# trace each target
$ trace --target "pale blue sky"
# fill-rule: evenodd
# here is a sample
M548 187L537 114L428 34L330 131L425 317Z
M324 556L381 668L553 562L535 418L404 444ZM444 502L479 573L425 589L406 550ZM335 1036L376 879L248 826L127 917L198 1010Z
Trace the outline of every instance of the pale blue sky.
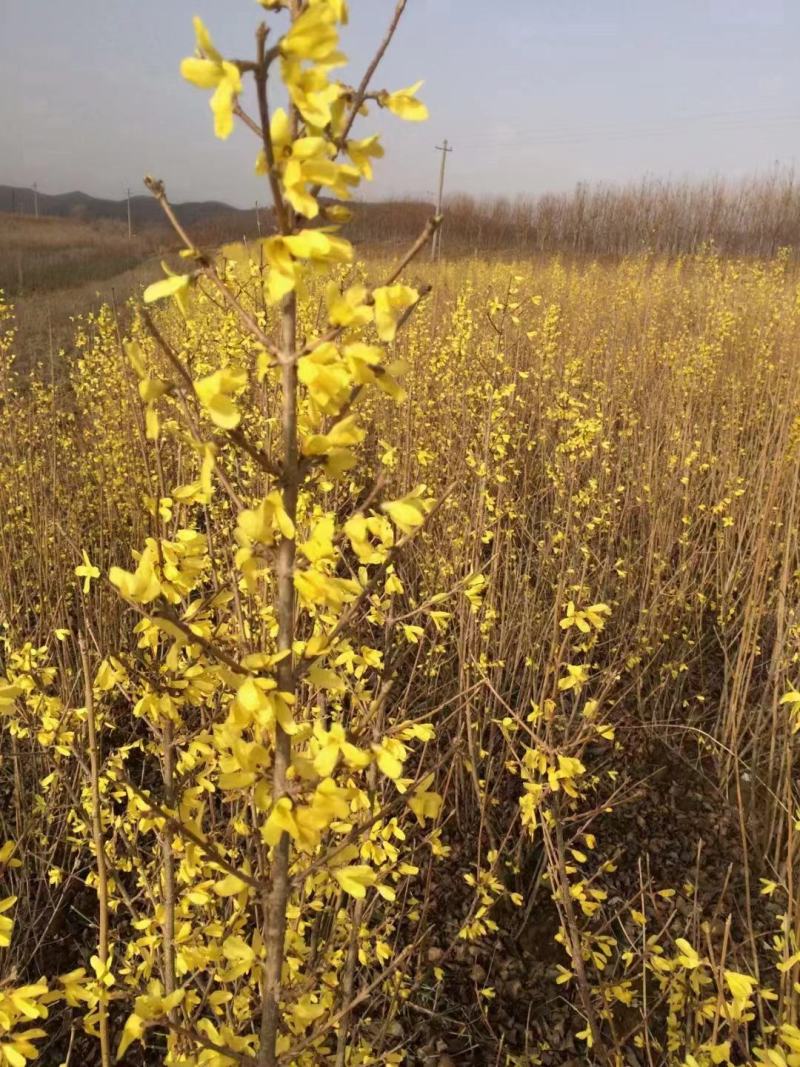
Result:
M439 158L433 147L447 136L456 149L449 159L449 189L479 194L531 194L573 187L578 180L619 182L647 175L675 177L721 174L734 177L800 159L800 3L790 0L409 0L408 13L375 83L395 89L422 78L432 120L422 125L379 120L389 153L367 195L432 194ZM202 14L222 51L242 58L251 54L252 31L263 12L253 0L0 0L0 183L27 185L35 181L47 193L79 188L96 195L122 197L128 184L139 192L143 172L163 176L174 199L221 198L244 206L265 193L252 174L253 136L240 128L226 145L214 140L206 94L182 82L176 66L193 48L191 15ZM356 81L393 8L393 0L351 0L353 20L344 40Z

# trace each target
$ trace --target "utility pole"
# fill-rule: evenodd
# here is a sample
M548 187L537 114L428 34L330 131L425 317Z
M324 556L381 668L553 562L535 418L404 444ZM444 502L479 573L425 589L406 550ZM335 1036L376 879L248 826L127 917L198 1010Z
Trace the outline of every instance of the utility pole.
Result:
M128 234L128 240L132 239L132 224L131 201L130 187L127 190L127 212Z
M453 151L453 148L449 146L447 139L445 139L442 146L437 146L436 150L442 152L437 210L437 216L441 217L443 208L443 198L447 155ZM441 224L434 235L432 246L432 259L436 260L441 254L442 229Z
M35 216L38 220L39 216L39 209L38 192L37 183L34 182L32 187L34 196L34 208Z

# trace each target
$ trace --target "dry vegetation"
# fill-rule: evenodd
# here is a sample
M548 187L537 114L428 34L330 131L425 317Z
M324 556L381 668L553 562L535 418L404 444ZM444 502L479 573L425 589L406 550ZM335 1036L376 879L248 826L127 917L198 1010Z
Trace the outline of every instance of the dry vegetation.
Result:
M22 367L39 361L52 368L60 363L59 352L71 346L75 333L73 317L99 309L104 303L123 304L130 295L159 274L158 252L167 244L164 234L155 231L129 240L126 228L117 223L0 214L0 288L15 305L16 334L15 351Z
M620 214L599 197L571 248L573 199L560 207L564 256L464 256L429 263L423 252L439 220L428 220L399 264L377 253L357 262L340 236L306 225L312 182L338 183L366 162L346 123L369 101L408 119L425 117L414 94L364 91L300 147L308 179L290 181L291 136L280 115L258 133L268 155L289 136L273 175L277 232L265 240L202 251L187 234L186 274L149 285L144 298L84 315L58 362L19 368L13 301L0 302L0 1064L167 1064L173 1067L367 1067L387 1064L634 1067L795 1066L800 1062L800 789L800 498L800 277L790 251L665 253L709 237L710 218L738 217L738 232L766 242L764 217L720 212L712 189L686 197L677 246L641 253L651 192ZM316 0L290 44L311 67L282 66L298 127L309 109L308 74L326 79L341 0ZM220 59L198 23L199 57L183 65L188 80L215 90L217 133L228 134L241 72ZM269 59L260 33L252 75L265 95ZM500 219L500 208L466 207L467 219ZM149 182L167 216L172 211L161 183ZM289 2L295 32L303 5Z
M734 183L718 179L701 182L680 182L651 179L625 187L581 185L571 193L481 201L461 194L447 200L444 240L450 254L517 256L554 255L612 257L650 252L671 256L694 253L708 243L724 254L772 257L782 248L800 251L800 186L793 171L780 171ZM430 211L430 204L409 200L366 205L348 230L358 243L373 243L379 233L387 243L411 240Z
M650 181L626 188L582 187L572 194L490 201L455 195L447 202L444 240L448 257L529 258L557 255L568 261L588 256L608 260L647 252L669 256L692 254L707 246L729 255L772 257L784 248L794 256L800 247L800 189L792 171L735 183L716 181L690 184ZM37 360L51 363L73 340L72 316L99 309L105 301L121 306L127 297L157 276L160 255L174 261L175 242L168 229L151 225L131 242L123 224L109 221L0 215L0 288L16 302L17 354L26 365ZM422 230L432 206L417 200L391 200L356 204L353 219L343 231L368 254L381 255L404 248ZM209 248L236 239L259 240L255 220L243 213L224 214L219 205L213 205L192 232L196 241ZM272 213L262 209L262 229L269 228Z
M0 214L0 287L11 297L47 292L103 280L131 269L156 252L159 245L158 234L128 238L126 228L117 223L101 220L91 223L79 220Z
M563 878L582 907L571 919L587 947L604 940L610 955L590 955L590 979L610 1048L639 1049L646 1031L652 1048L635 1063L685 1062L658 1049L697 1049L716 1027L733 1039L732 1063L747 1063L752 1025L698 1012L701 1002L727 1004L722 969L758 975L781 999L757 1002L768 1019L786 1018L796 1003L792 969L775 970L793 956L798 910L793 878L797 762L791 708L779 701L795 679L797 620L797 279L785 260L752 264L706 257L670 263L644 258L612 266L450 265L416 277L436 286L396 348L409 363L407 406L376 411L379 434L364 457L365 469L383 464L388 496L425 481L437 492L455 482L446 504L397 573L409 591L392 610L401 619L432 591L453 587L445 628L399 633L389 661L396 691L391 716L434 722L437 735L428 759L447 812L436 855L414 854L426 877L406 887L406 906L427 915L420 944L395 920L391 937L414 947L416 964L402 987L387 986L360 1024L379 1056L400 1042L415 1063L445 1048L457 1063L587 1061L574 1034L586 1027L569 1011L570 987L554 985L570 958L552 939L563 919L551 898L560 853L568 859ZM9 678L20 677L15 651L31 641L24 664L54 664L47 697L63 710L79 704L77 647L52 635L88 627L100 658L112 648L131 671L144 668L124 605L102 588L81 599L71 577L81 546L104 573L162 525L139 506L154 479L168 486L192 481L190 457L144 445L136 395L121 362L113 317L108 310L82 330L65 393L39 381L6 396L5 424L1 610L5 619ZM20 899L14 961L29 978L86 964L92 941L91 857L67 831L81 775L82 726L33 704L22 736L7 735L5 835L41 843L10 876ZM580 759L586 781L579 807L565 819L562 844L529 832L521 802L535 773L532 750ZM105 703L108 760L128 751L140 782L151 780L141 722L122 693ZM674 959L678 938L687 938L708 962L696 994L651 953ZM192 346L212 354L221 335L237 348L235 321L208 308ZM609 605L598 631L559 627L570 606ZM106 848L117 864L142 836L124 821ZM127 908L119 910L111 926L123 959L142 951L125 937ZM175 500L161 504L172 539L189 515ZM159 327L180 347L185 327L169 314ZM375 642L375 621L363 620L357 642ZM574 667L581 673L574 689L558 686ZM56 1042L71 1025L67 1012L52 1033ZM199 727L185 724L179 736L183 747ZM185 767L180 788L189 789L195 773ZM192 714L214 717L216 702ZM136 868L125 879L136 896Z

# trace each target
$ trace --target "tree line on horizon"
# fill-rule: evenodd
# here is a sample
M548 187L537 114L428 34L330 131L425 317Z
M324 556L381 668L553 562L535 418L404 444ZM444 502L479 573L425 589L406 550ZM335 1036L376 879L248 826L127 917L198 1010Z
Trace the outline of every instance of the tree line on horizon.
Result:
M445 255L512 253L516 255L619 256L648 252L672 256L692 253L709 244L723 254L769 256L784 248L800 251L800 181L792 168L732 181L718 176L699 181L649 178L619 186L581 182L572 191L512 197L481 197L457 192L446 199L442 246ZM344 229L350 239L371 245L400 245L416 234L433 211L430 201L410 196L353 203L353 218ZM244 209L211 200L180 203L174 209L184 224L196 227L203 242L214 244L237 238L270 233L273 227L270 211L265 205ZM107 219L125 226L126 201L101 200L80 192L50 196L39 193L40 216L76 219L93 223ZM156 238L158 231L168 232L147 197L132 197L135 235ZM32 190L0 185L0 214L33 214Z

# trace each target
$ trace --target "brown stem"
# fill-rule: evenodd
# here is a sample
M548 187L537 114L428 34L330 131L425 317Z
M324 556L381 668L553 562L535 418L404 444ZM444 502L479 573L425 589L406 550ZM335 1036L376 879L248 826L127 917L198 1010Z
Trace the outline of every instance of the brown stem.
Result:
M364 1002L375 989L387 980L389 976L402 966L419 947L421 937L403 949L387 967L383 970L366 986L359 993L352 1001L326 1020L297 1045L281 1056L275 1063L284 1064L288 1067L296 1062L296 1057L307 1048L317 1041L343 1018L350 1013L360 1004Z
M98 917L98 957L102 965L107 965L109 955L108 881L101 815L101 798L99 782L99 771L101 758L96 729L93 689L85 638L81 632L78 641L84 685L84 695L89 746L89 761L92 804L91 819L92 836L96 854ZM103 1000L98 1003L101 1056L102 1067L110 1067L112 1061L107 1006Z
M359 934L364 908L364 900L357 900L354 905L348 950L342 982L342 1001L345 1007L338 1030L335 1067L345 1067L349 1030L349 1017L355 980L356 966L358 959Z
M431 217L419 236L401 260L399 266L388 276L382 285L391 285L399 276L405 268L419 253L425 246L434 234L441 221L439 217ZM337 339L346 329L342 326L334 326L323 335L307 342L297 353L295 358L299 358L314 351L318 346ZM431 285L421 286L418 292L418 299L404 312L397 325L398 331L402 328L418 306L423 298L431 291ZM374 301L374 286L364 302L369 305Z
M258 60L255 75L260 122L260 131L270 186L279 230L283 234L288 234L290 230L290 220L283 197L278 173L275 167L274 149L271 139L270 121L267 92L268 72L269 67L266 51L267 26L262 23L257 32Z
M609 1060L601 1035L596 1013L592 1001L591 990L583 959L579 928L573 904L567 870L565 846L560 809L560 805L554 804L553 808L556 842L554 864L564 921L566 935L569 940L570 953L585 1015L592 1037L594 1053L600 1063L608 1064ZM550 839L548 832L545 840Z
M175 972L175 919L176 897L175 868L172 843L173 833L170 823L165 823L161 836L162 859L164 880L163 887L164 920L163 927L164 986L167 995L173 993L176 987ZM175 803L174 776L174 734L172 721L166 721L162 733L162 774L165 802L168 809L174 809ZM174 1014L174 1009L168 1014L172 1021Z
M419 526L403 536L389 551L383 563L378 566L358 595L348 606L327 637L327 643L329 647L341 633L349 627L377 587L378 583L385 574L389 566L393 564L406 546L424 530L455 488L455 483L451 483ZM307 661L298 667L298 674L302 676L311 668L311 662Z
M387 278L384 284L389 285L393 284L409 264L433 237L441 225L442 217L437 215L429 218L421 233L406 253L392 273Z
M219 276L211 261L201 253L179 221L167 197L164 183L147 175L145 179L146 185L158 202L177 235L196 259L199 265L198 273L209 280L218 291L227 305L234 310L242 323L278 363L285 362L286 356L274 344L255 319L242 305Z
M289 872L290 836L284 832L275 848L272 860L272 887L267 903L265 940L266 956L263 977L259 1062L260 1067L275 1067L279 1019L279 999L286 926L286 909L290 888ZM278 604L278 652L289 652L278 664L277 674L278 688L282 692L294 695L297 683L296 672L292 651L295 628L295 600L294 577L296 542L294 538L284 538L280 543L277 566ZM300 476L297 431L297 363L293 359L282 364L283 506L292 523L296 521L298 492ZM274 803L286 795L288 770L291 762L291 737L278 725L276 729L272 798ZM297 308L295 295L291 294L284 299L282 310L282 343L285 353L295 352L297 330Z
M392 40L407 5L407 0L398 0L392 19L384 38L364 75L353 100L348 118L342 133L337 141L339 149L343 148L361 107L365 100L370 83Z
M130 781L127 777L120 775L120 781L146 805L146 810L164 820L174 832L195 844L206 858L228 874L234 876L259 893L263 893L264 884L227 860L221 852L155 802Z
M353 994L358 957L359 937L365 906L365 900L355 900L348 952L343 975L341 999L345 1009L338 1029L335 1067L345 1067L350 1026L351 1005ZM374 741L379 741L383 730L384 713L385 705L392 688L393 683L391 679L385 679L370 706L369 713ZM370 798L374 805L377 789L376 766L373 762L369 769L368 776Z

